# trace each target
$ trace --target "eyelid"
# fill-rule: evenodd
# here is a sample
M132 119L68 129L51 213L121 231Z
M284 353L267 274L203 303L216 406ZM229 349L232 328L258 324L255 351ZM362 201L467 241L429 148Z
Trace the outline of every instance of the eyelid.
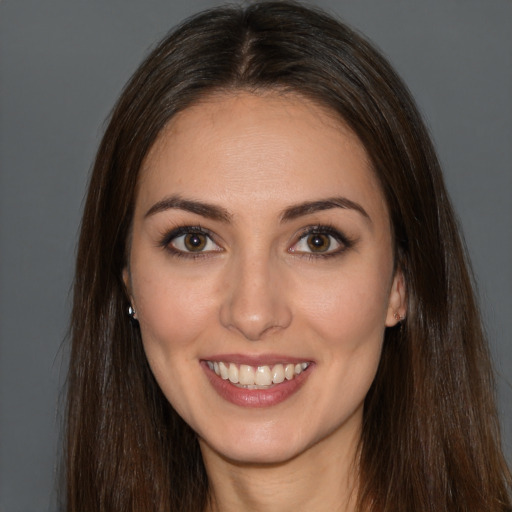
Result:
M186 226L179 226L167 232L162 236L158 245L172 254L176 256L193 258L202 257L207 257L213 253L222 252L223 250L221 246L216 242L214 234L209 230L198 225L192 226L188 225ZM201 234L207 237L218 249L211 250L203 250L195 252L183 250L173 246L171 242L183 236L194 233Z
M317 225L307 226L301 230L295 237L295 241L288 251L294 255L315 258L325 258L339 255L354 245L356 241L352 239L338 229L330 225ZM225 251L217 241L217 236L211 231L199 225L187 225L175 227L161 236L158 246L162 247L173 255L180 257L191 258L196 258L212 256L212 254ZM186 234L200 233L207 237L218 248L213 250L190 251L182 250L172 246L172 241ZM306 237L315 234L320 234L330 236L340 245L334 249L329 249L325 252L303 251L298 251L294 250L295 246Z
M338 229L330 225L315 225L311 226L308 226L302 229L297 236L297 239L289 250L289 252L298 256L315 257L325 258L339 255L354 245L355 241L343 233ZM293 248L306 237L316 234L326 235L332 237L340 245L333 250L329 249L325 252L303 251L295 251Z

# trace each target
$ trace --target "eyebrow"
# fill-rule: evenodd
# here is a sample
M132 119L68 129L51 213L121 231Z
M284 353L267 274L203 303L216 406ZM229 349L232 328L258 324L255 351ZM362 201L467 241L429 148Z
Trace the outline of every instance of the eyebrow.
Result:
M357 203L344 197L332 197L326 199L303 203L289 207L282 213L281 218L282 222L290 221L302 216L308 215L316 212L335 208L348 209L353 210L359 213L371 223L371 218L363 207Z
M190 212L217 221L228 222L231 220L232 216L227 210L219 206L193 200L184 199L177 195L173 195L162 200L154 204L145 214L145 218L170 209L178 209Z
M216 221L229 222L232 220L232 215L229 211L222 207L199 201L181 198L178 194L164 198L153 205L145 214L145 218L170 209L178 209L190 212ZM303 216L309 215L321 211L336 208L355 210L371 223L371 218L363 207L359 204L344 197L334 197L326 199L306 202L291 206L285 209L281 215L280 222L287 222Z

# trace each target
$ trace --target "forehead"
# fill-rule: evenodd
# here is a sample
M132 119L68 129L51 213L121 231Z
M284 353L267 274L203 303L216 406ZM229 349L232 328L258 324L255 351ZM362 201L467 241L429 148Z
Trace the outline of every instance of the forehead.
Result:
M197 198L230 202L234 206L247 206L248 202L268 208L275 204L276 208L286 201L299 201L341 194L366 203L370 209L386 209L382 194L365 149L355 134L335 115L323 107L301 96L289 94L240 92L235 94L220 94L211 96L177 114L161 133L144 162L139 179L138 202L149 203L165 193L193 195Z

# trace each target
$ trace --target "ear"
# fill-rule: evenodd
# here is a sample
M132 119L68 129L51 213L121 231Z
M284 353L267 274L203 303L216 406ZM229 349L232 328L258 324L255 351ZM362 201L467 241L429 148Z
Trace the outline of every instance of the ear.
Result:
M406 283L402 271L398 269L395 274L389 295L388 308L386 319L386 326L390 327L394 326L406 317L407 310L406 303Z
M122 274L122 278L124 283L125 289L129 299L131 305L135 312L134 300L132 295L131 276L128 268L127 266L123 268Z

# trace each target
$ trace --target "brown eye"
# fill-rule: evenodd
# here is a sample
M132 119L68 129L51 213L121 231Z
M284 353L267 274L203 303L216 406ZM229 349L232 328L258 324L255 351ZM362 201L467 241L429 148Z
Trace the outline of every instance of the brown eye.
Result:
M309 249L313 252L319 253L328 251L331 246L331 237L326 234L316 233L314 234L310 234L307 238L306 242Z
M196 252L201 251L206 247L207 241L207 236L201 233L190 233L185 235L183 241L185 246L188 251L192 252Z
M341 254L345 248L350 247L351 243L345 236L329 227L318 226L303 234L299 239L289 250L290 252L321 256L327 256Z
M201 231L201 228L184 226L179 228L168 234L162 242L162 246L168 248L171 252L175 254L195 256L206 255L215 252L222 252L222 247L215 243L209 233Z

